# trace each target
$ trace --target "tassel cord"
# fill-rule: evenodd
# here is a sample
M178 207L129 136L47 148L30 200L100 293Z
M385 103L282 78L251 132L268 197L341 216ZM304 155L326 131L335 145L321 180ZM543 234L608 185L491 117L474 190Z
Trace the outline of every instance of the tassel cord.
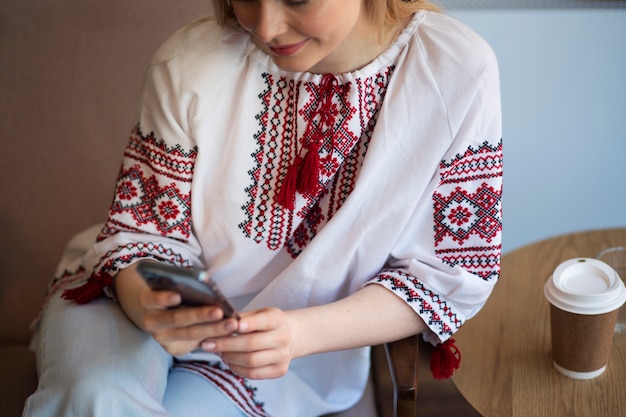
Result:
M296 191L302 194L315 195L319 186L321 170L319 153L324 139L324 130L330 134L331 143L330 152L334 152L334 126L336 118L336 112L333 108L333 98L338 81L332 74L325 74L322 79L319 92L321 97L317 104L302 140L308 142L302 147L306 149L304 156L298 155L292 164L288 169L280 189L276 197L276 202L286 208L293 210L295 205L295 197ZM319 115L319 121L317 124L312 120Z
M431 361L431 371L435 379L440 380L446 379L452 376L456 370L460 368L461 352L455 344L455 340L451 338L442 343L438 344L432 352Z

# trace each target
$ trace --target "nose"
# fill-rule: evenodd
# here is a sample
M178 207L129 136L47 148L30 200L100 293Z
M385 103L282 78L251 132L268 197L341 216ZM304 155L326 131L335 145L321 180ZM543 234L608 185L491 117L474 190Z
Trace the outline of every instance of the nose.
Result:
M284 12L281 8L281 2L276 2L272 0L267 1L260 1L257 13L256 14L256 20L252 30L255 35L264 43L268 43L276 38L280 35L285 32L287 26L285 20L285 16Z

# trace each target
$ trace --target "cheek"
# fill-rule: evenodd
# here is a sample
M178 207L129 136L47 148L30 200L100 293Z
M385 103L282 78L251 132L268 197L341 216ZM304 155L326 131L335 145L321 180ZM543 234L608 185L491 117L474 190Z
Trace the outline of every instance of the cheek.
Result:
M329 40L344 36L351 32L359 18L358 9L351 9L347 11L343 10L339 12L321 12L314 15L308 15L306 19L302 19L298 23L299 28L304 32L311 36L321 39L325 39Z
M235 16L241 27L243 27L246 31L251 32L254 27L254 13L248 12L243 11L234 9Z
M333 18L329 19L318 18L320 19L312 19L298 22L292 26L293 29L302 34L307 36L321 40L328 40L334 38L337 34L339 32L343 31L342 26L342 22L336 23Z

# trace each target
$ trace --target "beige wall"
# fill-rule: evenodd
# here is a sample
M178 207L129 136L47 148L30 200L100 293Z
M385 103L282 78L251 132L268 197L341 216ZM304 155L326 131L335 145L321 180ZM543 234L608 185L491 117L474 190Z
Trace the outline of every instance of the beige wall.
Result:
M134 112L144 69L156 47L175 29L207 10L209 0L107 0L91 1L35 0L3 0L0 4L0 315L0 342L25 342L29 337L29 324L35 315L64 245L72 235L94 223L103 221L112 195L114 182L124 145L134 123Z

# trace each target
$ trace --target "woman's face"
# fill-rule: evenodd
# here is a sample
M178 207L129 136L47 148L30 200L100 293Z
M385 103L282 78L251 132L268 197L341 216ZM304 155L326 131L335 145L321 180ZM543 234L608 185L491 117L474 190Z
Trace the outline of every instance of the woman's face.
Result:
M376 43L377 33L364 13L363 0L231 0L232 7L239 22L244 29L250 32L255 43L270 55L276 64L282 69L295 72L306 71L317 73L339 73L355 70L373 58L363 46L372 40Z

